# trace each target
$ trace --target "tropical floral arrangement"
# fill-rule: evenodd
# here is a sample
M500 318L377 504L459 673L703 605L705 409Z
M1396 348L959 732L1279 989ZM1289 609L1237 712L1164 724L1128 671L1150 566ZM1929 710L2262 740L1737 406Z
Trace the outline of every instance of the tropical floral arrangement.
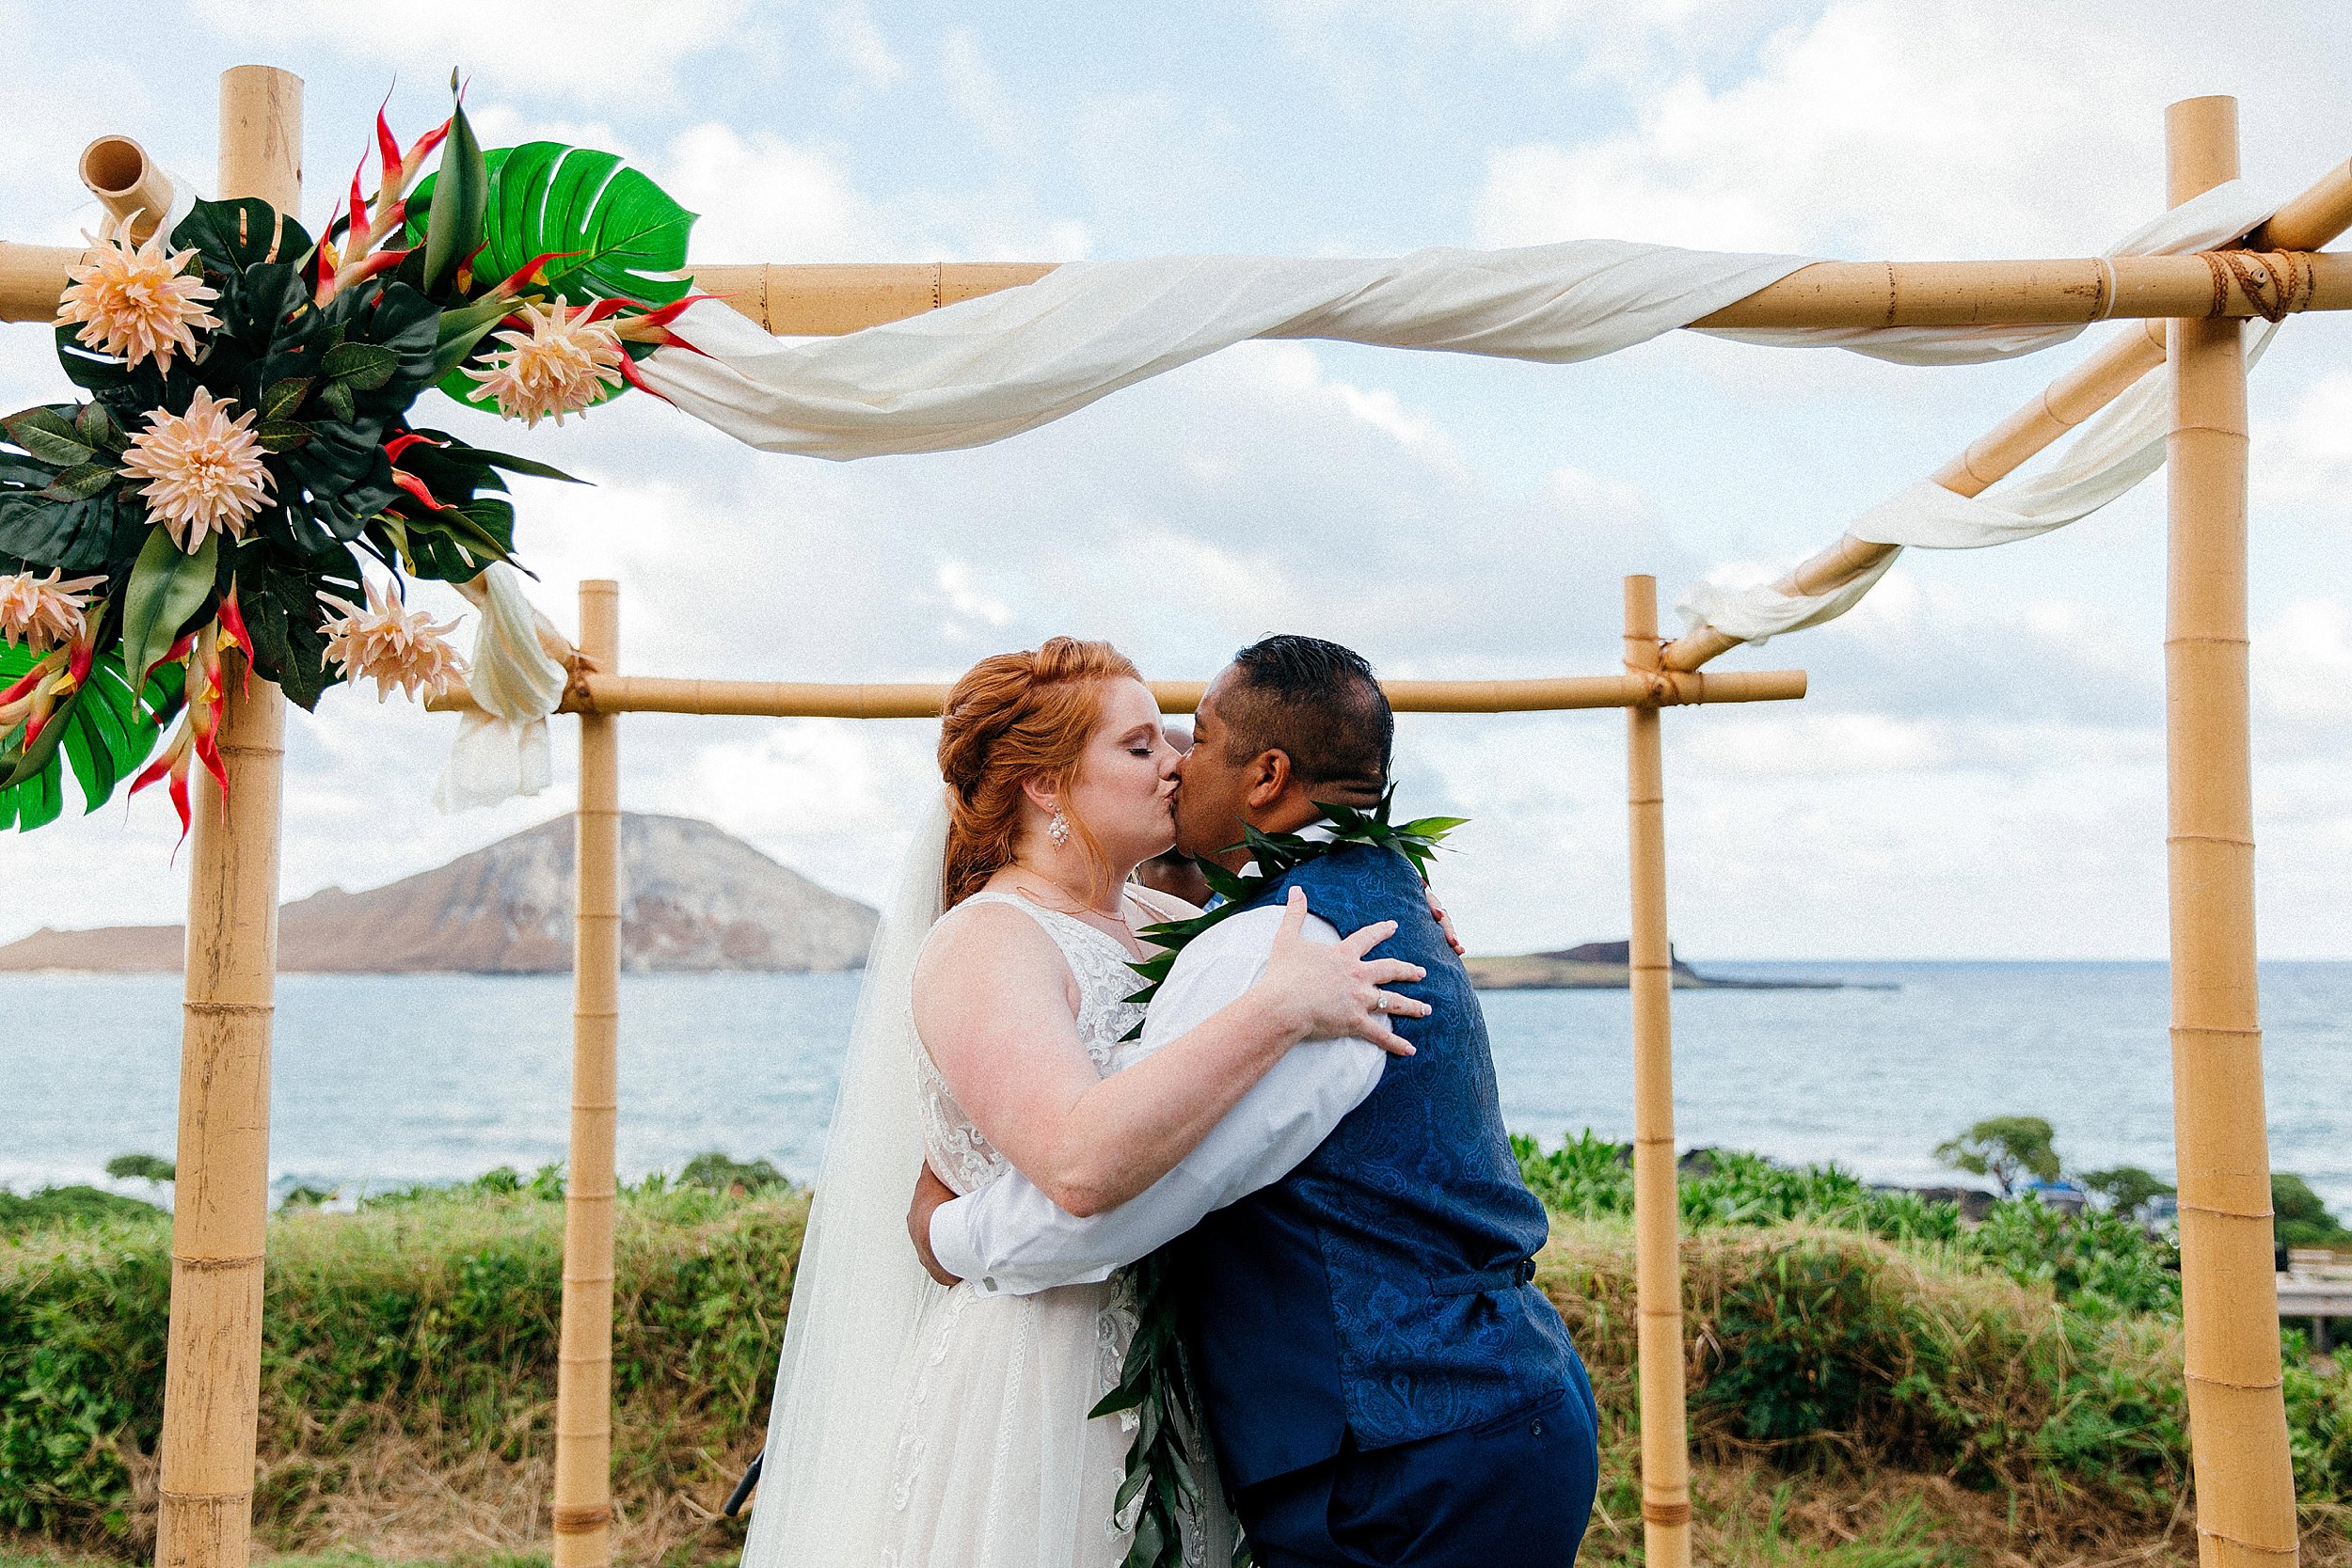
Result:
M452 117L404 150L378 110L372 194L363 161L320 236L262 200L198 201L175 226L135 244L122 224L95 238L61 300L56 329L60 366L87 400L40 405L0 419L0 819L29 831L59 816L68 768L93 811L130 775L134 792L165 779L186 831L191 761L227 784L217 747L228 649L307 709L338 682L374 679L380 695L437 696L465 673L450 630L405 603L413 578L466 583L512 555L515 515L504 475L571 476L415 422L413 405L429 389L527 424L580 413L641 380L636 359L676 340L669 325L695 297L681 274L692 215L617 155L545 141L485 151L477 144L453 77Z

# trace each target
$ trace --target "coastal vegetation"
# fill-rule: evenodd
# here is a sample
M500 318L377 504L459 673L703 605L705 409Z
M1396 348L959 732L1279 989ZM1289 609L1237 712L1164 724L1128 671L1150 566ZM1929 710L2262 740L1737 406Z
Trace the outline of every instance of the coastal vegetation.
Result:
M1681 1191L1700 1548L1708 1560L1896 1568L2093 1560L2163 1542L2148 1561L2192 1561L2176 1275L2169 1243L2104 1209L2070 1214L2020 1197L1972 1227L1952 1204L1870 1188L1843 1172L1716 1151L1689 1162ZM275 1550L485 1563L544 1542L563 1220L560 1170L373 1197L356 1214L290 1205L270 1234L257 1529ZM620 1205L614 1354L616 1493L624 1560L678 1565L733 1559L743 1527L715 1517L718 1503L757 1447L807 1199L763 1164L707 1155L678 1178L639 1183ZM135 1560L151 1545L168 1266L168 1227L155 1211L122 1200L8 1223L0 1249L0 1525L21 1555ZM1602 1487L1585 1560L1608 1565L1640 1559L1629 1175L1621 1146L1586 1134L1549 1150L1518 1139L1522 1167L1555 1216L1537 1280L1563 1310L1592 1371L1605 1421ZM2352 1368L2318 1358L2290 1331L2286 1393L2312 1564L2352 1562Z

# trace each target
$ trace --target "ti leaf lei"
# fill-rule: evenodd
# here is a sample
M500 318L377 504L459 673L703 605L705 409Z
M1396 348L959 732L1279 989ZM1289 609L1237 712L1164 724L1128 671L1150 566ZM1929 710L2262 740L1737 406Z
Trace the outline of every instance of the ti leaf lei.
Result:
M1177 1329L1176 1259L1166 1246L1135 1263L1128 1272L1137 1302L1138 1326L1126 1354L1119 1386L1089 1412L1092 1418L1134 1410L1139 1421L1115 1503L1116 1517L1134 1513L1134 1537L1122 1568L1173 1568L1182 1561L1181 1522L1200 1517L1202 1501L1196 1476L1216 1474L1214 1455L1186 1353ZM1131 964L1148 982L1126 1000L1147 1004L1156 995L1183 949L1213 927L1248 908L1292 869L1344 847L1388 848L1406 858L1426 881L1433 852L1464 817L1431 816L1394 825L1391 820L1393 788L1369 812L1335 803L1314 802L1332 833L1327 839L1245 828L1244 844L1255 859L1254 870L1239 875L1204 859L1196 861L1220 902L1197 916L1143 927L1137 934L1163 951ZM1233 1568L1247 1568L1252 1560L1247 1541L1236 1541ZM1125 1037L1140 1035L1140 1022Z

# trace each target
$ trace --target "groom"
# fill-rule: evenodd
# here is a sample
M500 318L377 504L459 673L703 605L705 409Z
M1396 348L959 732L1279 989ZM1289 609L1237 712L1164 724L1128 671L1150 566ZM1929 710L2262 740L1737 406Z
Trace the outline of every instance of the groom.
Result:
M1304 890L1319 940L1386 918L1400 927L1380 952L1423 966L1427 979L1403 989L1435 1004L1432 1017L1393 1021L1418 1053L1396 1058L1355 1038L1309 1041L1289 1052L1174 1171L1124 1206L1083 1220L1065 1213L1015 1172L960 1200L926 1173L909 1229L933 1275L1016 1294L1095 1279L1182 1236L1174 1275L1184 1283L1184 1324L1216 1450L1257 1561L1268 1568L1377 1563L1442 1568L1572 1562L1587 1520L1597 1480L1597 1416L1588 1382L1559 1316L1531 1280L1548 1222L1521 1180L1501 1120L1491 1059L1479 1004L1409 863L1391 851L1352 844L1302 863L1185 947L1153 1002L1142 1041L1147 1049L1181 1035L1246 990L1265 966L1289 887ZM1372 808L1386 789L1394 720L1366 661L1345 648L1311 638L1283 635L1244 649L1203 696L1175 802L1178 848L1242 869L1242 826L1317 836L1317 800Z

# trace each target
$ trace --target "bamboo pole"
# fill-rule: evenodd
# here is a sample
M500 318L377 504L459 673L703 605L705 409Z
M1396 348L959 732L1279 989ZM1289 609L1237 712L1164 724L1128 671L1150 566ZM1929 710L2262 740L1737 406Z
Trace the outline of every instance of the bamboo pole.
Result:
M604 1568L611 1562L611 1358L613 1280L620 889L617 718L608 714L582 714L580 729L580 797L576 823L575 1034L552 1513L554 1568ZM609 669L618 660L618 583L592 578L580 587L580 649Z
M1671 1032L1671 950L1667 920L1661 716L1656 705L1627 708L1629 831L1631 917L1629 959L1634 1069L1634 1161L1638 1358L1645 1561L1651 1568L1690 1568L1692 1554ZM1630 676L1647 681L1660 672L1655 578L1631 575L1625 579L1624 662Z
M2172 1066L2179 1188L2185 1352L2201 1561L2214 1568L2297 1561L2296 1513L2282 1395L2257 986L2249 720L2247 593L2248 437L2242 331L2236 323L2182 319L2169 327L2173 420L2169 441L2169 575L2166 654ZM2175 103L2167 112L2169 199L2174 206L2237 174L2236 100L2213 96Z
M202 768L195 779L169 1314L160 1454L158 1568L243 1568L248 1559L259 1394L265 1229L268 1216L268 1096L278 904L283 700L274 683L246 679L240 654L222 655L226 699L217 742L228 783L225 794ZM220 82L220 185L225 194L255 196L291 212L300 200L301 79L271 68L246 66L226 71Z
M950 688L945 683L867 684L780 683L592 674L575 683L559 711L601 713L651 712L740 716L879 719L938 717ZM1796 700L1806 694L1803 671L1741 671L1486 681L1391 681L1382 684L1397 711L1493 713ZM1150 682L1165 714L1192 713L1208 683L1198 681ZM467 712L476 707L469 695L460 689L428 703L432 711Z
M127 222L131 241L144 245L169 209L174 195L171 179L152 162L139 143L125 136L103 136L90 142L84 150L78 164L80 178L114 219Z
M1931 476L1933 482L1963 497L1976 497L2058 440L2165 361L2167 326L2161 318L2147 318L2137 331L2124 333L2068 372ZM2257 250L2315 251L2352 228L2352 161L2336 166L2285 205L2243 241L2244 247ZM1774 585L1779 592L1794 596L1824 594L1851 580L1899 548L1846 535L1803 562ZM1702 627L1668 643L1662 660L1668 670L1696 670L1740 643L1740 640L1711 627Z

